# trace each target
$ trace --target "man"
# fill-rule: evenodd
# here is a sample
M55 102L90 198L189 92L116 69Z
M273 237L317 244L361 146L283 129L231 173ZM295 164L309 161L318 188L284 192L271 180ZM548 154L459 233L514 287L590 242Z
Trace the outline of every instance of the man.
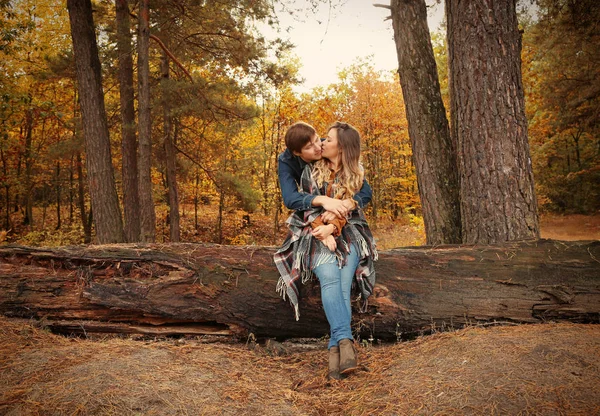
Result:
M345 218L349 211L353 209L355 204L351 199L341 200L323 196L317 196L298 191L298 187L303 169L309 163L321 159L321 140L312 126L303 122L297 122L288 129L285 136L286 150L278 156L278 175L284 204L288 209L301 211L306 210L313 206L321 206L326 211L341 218ZM362 208L372 200L372 191L365 178L362 188L353 198ZM327 219L327 213L323 219Z

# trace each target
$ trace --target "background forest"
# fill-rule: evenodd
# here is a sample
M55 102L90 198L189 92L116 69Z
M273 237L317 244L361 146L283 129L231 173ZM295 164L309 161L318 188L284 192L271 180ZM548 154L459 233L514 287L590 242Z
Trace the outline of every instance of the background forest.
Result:
M281 200L276 174L277 156L284 148L283 138L286 128L297 120L307 120L323 133L334 120L344 120L356 126L363 136L363 164L374 193L367 215L376 232L385 233L385 229L406 230L404 240L387 239L389 246L423 243L420 203L402 94L397 74L377 71L366 57L341 70L336 83L300 94L292 88L300 82L292 44L286 38L266 39L257 28L277 25L276 10L291 10L293 2L276 4L266 1L223 0L218 2L155 0L149 11L150 40L148 44L150 125L144 137L151 145L150 174L156 228L155 241L198 241L231 244L276 244L281 241L287 215ZM0 0L0 159L0 227L2 240L26 244L61 245L94 241L77 81L68 12L63 2L40 0ZM531 155L539 207L543 212L593 214L600 210L600 44L600 8L592 1L539 0L533 9L530 1L521 4L522 66ZM139 53L138 3L95 1L93 14L96 32L115 181L121 202L129 191L125 173L131 164L124 137L133 133L134 144L136 127L124 121L122 45L130 45L132 58L132 111L138 112ZM444 33L432 34L443 99L449 109L446 45ZM125 226L129 227L133 217L125 212Z

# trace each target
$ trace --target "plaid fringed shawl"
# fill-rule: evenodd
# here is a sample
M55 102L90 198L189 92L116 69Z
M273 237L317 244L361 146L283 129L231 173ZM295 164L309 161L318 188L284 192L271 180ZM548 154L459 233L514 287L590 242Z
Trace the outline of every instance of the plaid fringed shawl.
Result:
M324 264L336 259L340 268L344 265L352 243L358 248L359 261L355 274L353 288L359 290L361 301L361 310L366 310L367 300L372 293L375 282L375 271L373 262L377 260L378 256L373 238L362 209L358 208L351 212L347 223L343 228L340 235L336 238L337 248L334 254L320 241L312 236L311 224L323 211L321 207L314 207L305 211L295 211L286 221L289 229L288 234L282 246L274 255L275 264L281 276L277 285L277 291L284 298L288 298L295 311L296 320L299 320L299 293L297 285L299 280L303 284L312 279L313 275L312 270L320 264ZM319 188L312 174L311 165L306 165L301 176L300 187L303 192L315 195L324 195L327 184L323 184L323 189Z

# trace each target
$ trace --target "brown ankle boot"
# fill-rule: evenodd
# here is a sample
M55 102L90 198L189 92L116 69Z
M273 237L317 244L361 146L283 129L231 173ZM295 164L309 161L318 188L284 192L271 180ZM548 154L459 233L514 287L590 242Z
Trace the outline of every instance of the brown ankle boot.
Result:
M355 352L353 340L349 339L344 339L339 342L340 360L340 364L339 368L340 374L347 374L357 369L356 350Z
M340 370L340 351L338 346L334 346L329 349L329 368L328 377L334 379L339 380L341 379Z

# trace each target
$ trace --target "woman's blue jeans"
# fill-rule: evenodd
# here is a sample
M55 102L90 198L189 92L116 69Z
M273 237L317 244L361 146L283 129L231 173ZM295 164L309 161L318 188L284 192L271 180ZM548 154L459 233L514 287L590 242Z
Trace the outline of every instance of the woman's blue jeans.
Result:
M312 270L320 281L322 303L330 328L330 339L328 347L337 346L340 341L347 338L352 340L351 321L351 307L350 296L352 283L356 269L358 265L358 256L356 247L352 244L350 253L347 257L346 265L340 269L336 260L331 263L322 264Z

